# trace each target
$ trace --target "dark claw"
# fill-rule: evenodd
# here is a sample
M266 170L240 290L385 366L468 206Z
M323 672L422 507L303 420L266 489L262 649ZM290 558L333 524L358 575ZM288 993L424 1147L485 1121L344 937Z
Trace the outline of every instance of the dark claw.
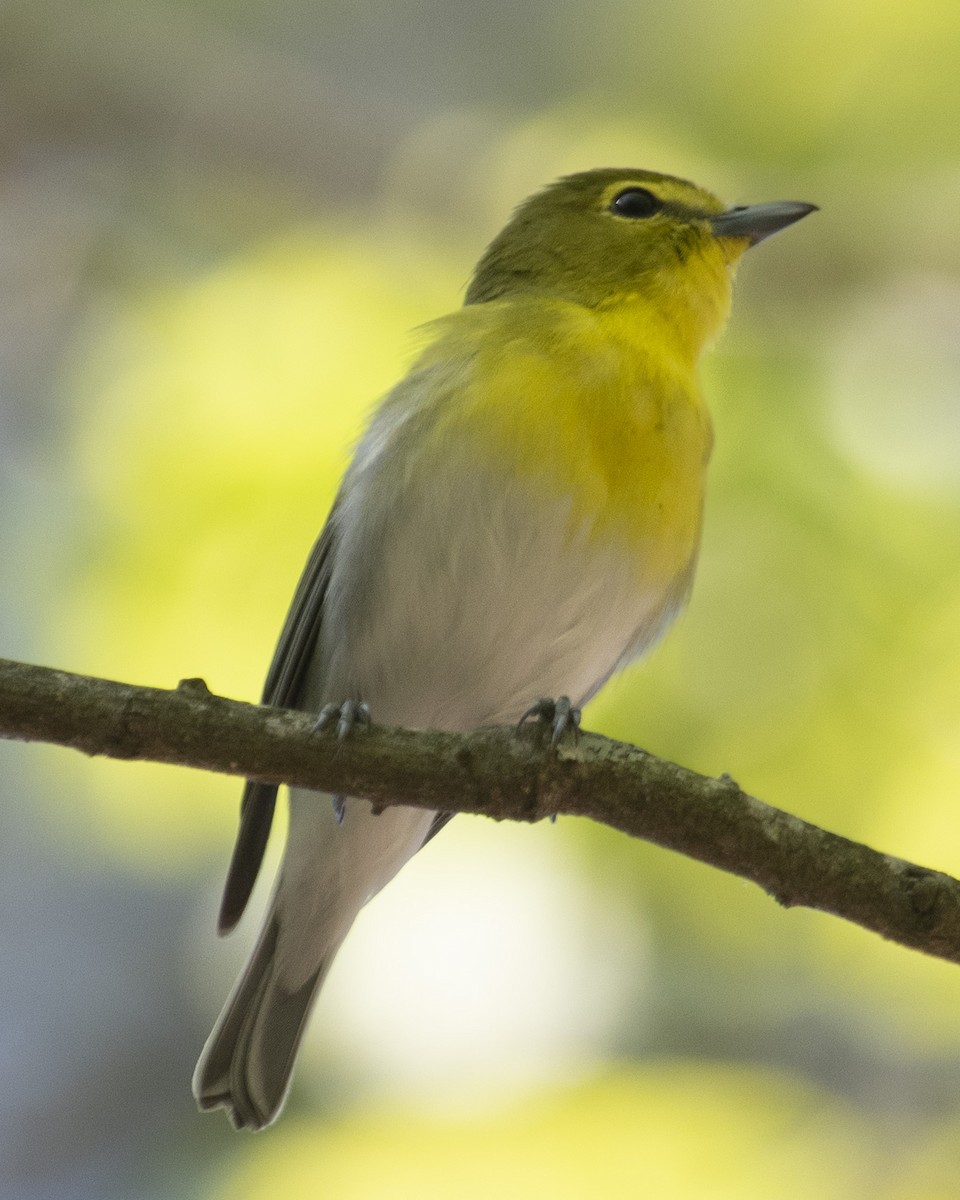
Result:
M529 719L535 718L542 723L551 725L551 746L556 747L563 736L568 732L572 731L576 740L579 736L581 709L572 706L570 699L564 695L555 700L550 698L541 698L523 714L518 723L518 729Z
M334 719L339 717L341 705L334 703L328 703L322 707L318 715L313 729L317 732L323 731Z
M345 797L342 795L331 795L334 814L337 824L342 824L345 813Z

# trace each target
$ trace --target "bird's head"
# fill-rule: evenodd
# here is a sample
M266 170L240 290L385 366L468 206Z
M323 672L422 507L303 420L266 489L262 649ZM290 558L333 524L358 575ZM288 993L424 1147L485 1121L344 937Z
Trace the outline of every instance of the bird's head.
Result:
M728 313L732 272L744 250L813 211L816 206L793 201L728 208L713 194L685 180L644 170L604 168L566 176L524 202L481 257L466 296L467 305L531 294L565 300L598 309L636 301L657 309L669 320L688 327L692 340L700 345L717 331Z

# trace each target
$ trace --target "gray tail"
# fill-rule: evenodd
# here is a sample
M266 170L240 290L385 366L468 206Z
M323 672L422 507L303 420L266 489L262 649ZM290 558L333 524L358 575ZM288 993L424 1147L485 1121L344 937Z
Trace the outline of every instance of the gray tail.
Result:
M280 1113L289 1090L293 1068L310 1010L336 949L336 944L307 981L293 991L284 987L277 972L278 920L275 909L270 915L255 950L204 1047L193 1077L193 1093L202 1111L224 1106L235 1128L261 1129L273 1122Z

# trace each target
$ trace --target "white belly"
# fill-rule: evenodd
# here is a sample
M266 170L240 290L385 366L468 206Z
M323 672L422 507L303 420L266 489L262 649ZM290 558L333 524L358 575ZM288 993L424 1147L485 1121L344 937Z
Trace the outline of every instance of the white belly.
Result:
M602 544L584 530L571 530L568 504L538 496L529 484L474 471L456 494L443 500L424 494L418 507L399 506L374 518L361 506L344 514L342 541L330 587L320 650L325 669L317 674L309 702L316 707L330 699L361 698L369 702L375 722L466 730L481 724L513 721L540 696L568 695L577 705L593 694L617 666L653 642L686 598L686 576L669 584L645 582L642 569L621 544Z

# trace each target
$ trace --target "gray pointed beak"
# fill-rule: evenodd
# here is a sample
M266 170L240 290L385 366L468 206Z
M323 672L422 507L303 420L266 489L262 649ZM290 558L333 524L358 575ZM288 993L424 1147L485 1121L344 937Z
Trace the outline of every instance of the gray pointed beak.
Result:
M723 238L747 238L751 246L794 223L810 213L818 210L818 206L806 202L782 201L733 208L713 218L711 222L715 236Z

